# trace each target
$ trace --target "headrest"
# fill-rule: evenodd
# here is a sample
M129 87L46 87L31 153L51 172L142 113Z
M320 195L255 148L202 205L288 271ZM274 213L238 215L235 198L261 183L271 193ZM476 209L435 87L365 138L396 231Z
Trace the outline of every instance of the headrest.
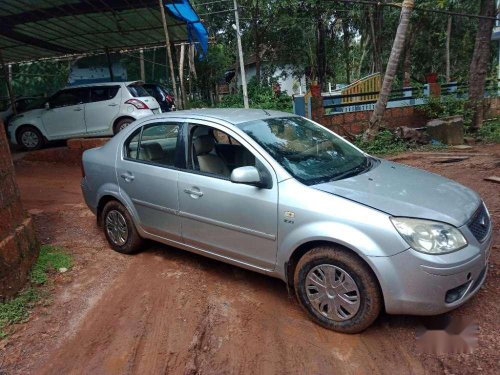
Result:
M210 153L213 149L215 144L213 137L208 135L200 135L194 139L193 143L196 155L198 156Z
M163 150L160 144L156 142L153 143L141 144L141 146L144 150L145 156L146 159L151 161L158 160L162 159L164 155L163 154Z

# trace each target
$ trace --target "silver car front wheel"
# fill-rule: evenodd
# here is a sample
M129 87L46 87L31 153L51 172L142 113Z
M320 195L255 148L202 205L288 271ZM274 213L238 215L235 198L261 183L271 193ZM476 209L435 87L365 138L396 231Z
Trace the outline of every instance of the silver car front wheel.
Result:
M336 321L340 321L347 320L355 316L359 309L360 305L360 295L358 286L350 275L342 269L336 266L329 264L323 264L315 267L308 272L306 279L306 290L309 301L315 310L329 319Z

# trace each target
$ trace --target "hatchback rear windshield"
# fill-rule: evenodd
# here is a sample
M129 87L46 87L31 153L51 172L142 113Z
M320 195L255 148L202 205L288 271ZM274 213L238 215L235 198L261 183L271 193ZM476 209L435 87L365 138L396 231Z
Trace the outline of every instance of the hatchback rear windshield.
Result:
M150 96L150 95L142 85L134 84L130 84L132 85L127 86L128 90L133 97L141 97Z

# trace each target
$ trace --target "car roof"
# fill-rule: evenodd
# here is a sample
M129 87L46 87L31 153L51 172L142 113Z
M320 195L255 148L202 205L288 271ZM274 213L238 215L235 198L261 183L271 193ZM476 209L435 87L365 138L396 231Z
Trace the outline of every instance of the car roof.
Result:
M196 109L168 112L154 116L157 118L182 117L200 119L208 119L206 120L214 119L226 121L235 125L246 122L272 118L285 117L296 117L296 115L290 113L272 110L258 109L226 108L206 108L204 109Z
M94 83L77 85L64 87L63 90L67 89L82 88L92 87L105 86L110 86L125 85L127 86L133 84L141 84L142 86L143 82L141 81L128 81L124 82L98 82Z

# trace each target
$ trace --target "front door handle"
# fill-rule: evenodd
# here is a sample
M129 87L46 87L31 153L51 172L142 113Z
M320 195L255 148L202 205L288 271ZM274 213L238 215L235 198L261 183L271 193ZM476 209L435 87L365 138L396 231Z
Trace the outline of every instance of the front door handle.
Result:
M112 104L108 104L108 106L113 107L117 106L119 104L113 103Z
M190 195L191 197L196 199L202 197L204 193L198 190L184 189L184 191L185 193Z
M81 111L84 109L80 108L75 108L74 111Z
M133 175L129 173L123 173L119 176L122 178L127 182L130 182L134 180L135 179L134 175Z

